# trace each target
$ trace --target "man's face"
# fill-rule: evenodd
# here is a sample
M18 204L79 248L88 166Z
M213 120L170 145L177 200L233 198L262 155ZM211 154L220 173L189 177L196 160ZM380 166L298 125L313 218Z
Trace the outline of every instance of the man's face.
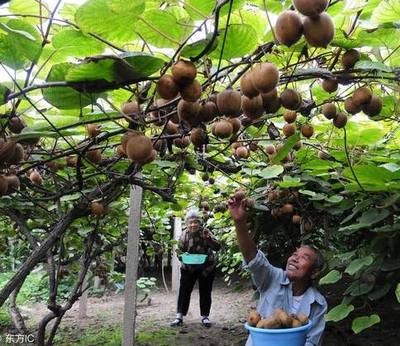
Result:
M188 228L189 232L193 233L199 230L200 228L200 221L196 219L190 219L188 222Z
M299 281L310 280L312 279L312 275L314 271L314 264L316 259L316 255L315 251L310 248L306 247L300 247L288 258L286 266L286 270L288 277L290 281Z

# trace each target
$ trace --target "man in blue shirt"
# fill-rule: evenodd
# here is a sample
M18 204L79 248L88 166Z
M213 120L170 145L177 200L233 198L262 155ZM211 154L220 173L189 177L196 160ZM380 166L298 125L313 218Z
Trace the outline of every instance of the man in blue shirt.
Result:
M323 266L323 258L319 251L309 246L302 246L295 251L287 261L285 271L270 264L266 257L256 246L249 234L247 223L246 200L233 197L228 201L231 216L234 221L238 244L244 258L244 268L250 271L254 282L260 294L257 310L263 318L272 315L276 308L281 308L289 313L304 313L312 320L312 326L307 335L305 346L322 346L322 336L325 326L324 315L327 310L327 303L324 297L312 285L312 281L317 278ZM245 346L253 346L250 335Z

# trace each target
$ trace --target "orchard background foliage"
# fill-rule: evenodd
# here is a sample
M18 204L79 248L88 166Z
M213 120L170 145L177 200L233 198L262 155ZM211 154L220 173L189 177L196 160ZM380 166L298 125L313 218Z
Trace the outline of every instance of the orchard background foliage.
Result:
M63 315L82 294L82 283L87 271L104 276L113 271L109 259L124 255L130 183L145 189L142 224L144 247L149 255L171 249L171 216L183 216L184 208L197 205L203 208L207 221L225 245L219 261L228 282L234 273L241 273L241 261L225 202L229 195L238 188L246 188L252 215L251 227L258 244L279 262L301 241L311 242L323 250L329 259L327 273L321 280L322 284L334 283L346 276L350 281L342 302L328 312L327 320L336 321L352 316L352 311L365 303L394 294L400 302L399 214L400 180L399 128L400 52L398 39L400 32L400 3L395 0L330 1L323 16L331 18L334 25L328 32L307 28L306 23L317 20L291 13L301 19L294 39L286 40L276 22L279 15L292 7L292 3L272 0L170 0L89 0L85 2L13 0L1 7L0 22L1 105L0 182L1 229L0 240L1 271L13 271L1 285L0 306L7 302L15 327L22 332L27 329L18 311L17 295L31 271L44 268L48 282L48 314L38 326L38 344L51 344ZM279 79L265 92L277 92L268 99L250 82L252 92L245 91L245 81L262 74L265 62L273 64L279 71ZM171 75L179 59L193 62L197 76L178 84ZM357 333L381 320L373 313L353 319L353 330ZM239 109L229 114L221 109L232 106L239 99ZM367 94L367 100L356 101L359 88ZM46 332L47 323L55 319L56 323ZM348 63L345 56L356 55L354 61ZM325 42L317 42L325 34Z

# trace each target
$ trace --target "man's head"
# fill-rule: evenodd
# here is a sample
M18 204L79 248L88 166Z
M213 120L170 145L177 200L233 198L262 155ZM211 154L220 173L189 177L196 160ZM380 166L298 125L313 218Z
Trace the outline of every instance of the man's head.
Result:
M185 223L189 232L194 232L198 231L201 227L201 218L199 212L196 210L192 209L188 211L185 216Z
M324 260L322 255L319 250L313 247L305 245L296 249L292 255L288 258L286 266L286 270L288 277L290 281L297 281L310 282L317 278L322 269L324 265Z

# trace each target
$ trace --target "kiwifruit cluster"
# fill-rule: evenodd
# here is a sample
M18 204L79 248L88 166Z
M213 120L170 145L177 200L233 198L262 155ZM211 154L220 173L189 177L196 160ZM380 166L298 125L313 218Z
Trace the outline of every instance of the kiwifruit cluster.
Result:
M194 146L198 148L207 143L207 139L208 140L206 131L202 128L200 127L195 128L191 129L190 140Z
M0 138L0 166L7 165L16 165L20 163L24 158L24 153L25 155L24 149L22 145L10 139L5 138L7 139Z
M341 62L344 69L349 69L353 68L356 63L360 60L360 53L355 49L349 49L351 50L347 50L342 56Z
M351 97L345 100L344 105L346 111L351 114L355 114L360 112L362 110L366 115L370 116L374 116L378 115L381 111L383 106L382 99L378 96L373 94L373 92L367 87L361 87L356 89Z
M265 329L279 329L294 328L302 326L308 324L309 321L308 316L302 313L294 314L289 314L281 308L277 308L271 316L263 318L261 318L261 315L255 310L250 311L247 320L248 324L253 327Z
M260 94L266 94L273 91L277 87L279 80L279 71L277 67L273 64L268 62L256 64L253 68L242 77L240 82L241 86L241 90L243 94L250 99L259 95ZM220 109L219 104L218 107Z
M323 79L322 84L321 83L323 90L324 90L329 93L331 93L335 92L338 88L338 82L336 78L325 78L327 79Z
M326 48L333 38L335 31L334 24L330 16L325 12L324 12L328 5L328 0L293 0L293 4L296 10L304 16L303 20L297 12L290 10L285 11L279 15L276 22L275 29L276 38L280 43L290 47L290 46L299 41L303 33L307 43L311 46Z
M100 134L101 132L101 125L91 124L87 124L86 127L86 131L89 138L94 138Z
M191 61L180 60L172 66L171 71L172 75L165 74L157 81L156 89L161 98L168 100L175 98L179 92L183 100L191 102L197 101L200 97L202 92L200 83L195 78L197 74L197 68Z
M250 150L243 144L245 143L237 142L233 142L231 146L232 152L234 156L240 159L247 159L250 155Z
M127 117L130 119L136 119L140 111L140 107L138 103L139 102L132 100L134 101L127 102L123 104L121 108L121 112Z
M20 186L20 182L19 178L15 175L11 175L7 176L3 175L0 175L0 196L11 194L16 191L19 190Z

